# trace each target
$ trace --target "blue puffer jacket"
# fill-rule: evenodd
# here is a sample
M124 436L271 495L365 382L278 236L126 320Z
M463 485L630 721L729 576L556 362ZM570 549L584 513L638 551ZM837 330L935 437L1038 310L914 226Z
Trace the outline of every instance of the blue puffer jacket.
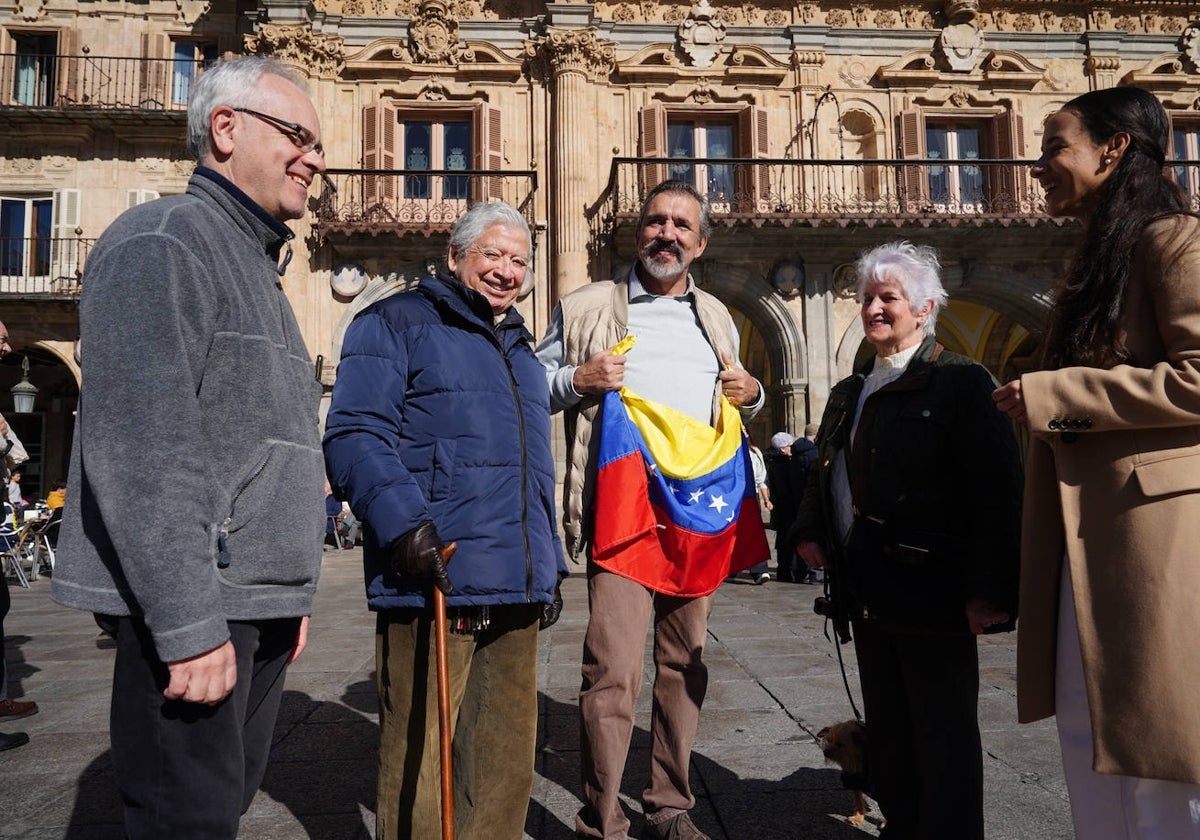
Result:
M559 575L567 572L556 524L548 391L544 369L531 351L532 337L515 308L494 329L488 301L450 275L423 279L416 290L378 301L358 315L347 329L324 437L326 468L335 492L365 524L364 559L369 608L423 607L431 584L394 575L390 570L388 545L426 519L432 520L442 540L459 544L448 569L454 592L446 599L449 606L551 603Z

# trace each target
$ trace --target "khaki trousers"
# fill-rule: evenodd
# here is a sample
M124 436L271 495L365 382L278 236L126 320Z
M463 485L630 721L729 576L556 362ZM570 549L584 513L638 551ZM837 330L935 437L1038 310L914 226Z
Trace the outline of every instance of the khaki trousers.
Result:
M455 832L457 840L493 840L522 837L533 780L537 715L537 680L538 606L492 606L490 627L471 634L449 633L448 646L453 753ZM380 742L375 836L381 840L441 840L440 762L435 647L431 610L404 609L381 612L377 618L376 659L380 714Z
M630 823L618 799L632 734L635 704L641 689L646 632L653 614L655 676L653 686L650 777L641 796L648 822L659 822L695 806L688 778L691 751L707 686L707 669L702 660L713 596L691 599L662 595L589 563L588 578L590 617L584 643L580 700L582 789L585 804L577 816L576 831L581 837L626 838Z

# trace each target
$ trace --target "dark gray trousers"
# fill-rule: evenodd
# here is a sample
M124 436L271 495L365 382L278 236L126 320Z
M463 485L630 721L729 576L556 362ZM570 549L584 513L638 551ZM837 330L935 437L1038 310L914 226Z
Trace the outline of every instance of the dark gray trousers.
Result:
M228 623L237 661L237 683L231 695L215 707L165 699L162 693L169 681L167 666L157 658L149 632L141 618L115 618L117 647L110 718L112 760L124 807L127 838L235 839L241 814L249 807L265 772L274 726L281 699L287 659L295 646L300 618Z

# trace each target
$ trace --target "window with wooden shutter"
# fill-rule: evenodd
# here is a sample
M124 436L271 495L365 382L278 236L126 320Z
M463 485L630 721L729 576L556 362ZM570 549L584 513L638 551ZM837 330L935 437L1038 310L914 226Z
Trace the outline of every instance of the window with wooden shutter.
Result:
M153 190L139 189L131 189L127 191L127 210L136 206L156 199L160 197L159 193Z
M664 158L668 156L667 137L667 112L663 105L656 103L644 107L640 115L641 127L641 156L645 158ZM653 188L667 179L667 167L662 164L643 164L640 168L641 191L643 196L650 192Z
M45 291L44 286L50 274L55 232L54 223L54 199L49 195L0 195L0 287L12 291Z
M691 184L697 191L707 197L712 214L726 214L736 210L747 213L753 206L754 185L750 172L738 172L735 164L719 161L741 157L743 144L749 142L750 128L743 128L735 114L728 111L712 111L679 110L667 112L665 153L669 161L665 177Z
M58 87L58 32L46 32L16 31L11 33L12 47L11 56L8 60L12 62L11 70L5 73L5 101L9 104L37 107L51 107L57 105Z
M976 161L988 156L983 152L989 135L987 122L961 120L956 118L935 119L927 117L925 129L925 151L928 162L925 169L926 199L921 208L939 213L981 213L987 208L987 198L983 170L980 165L952 163L948 161Z

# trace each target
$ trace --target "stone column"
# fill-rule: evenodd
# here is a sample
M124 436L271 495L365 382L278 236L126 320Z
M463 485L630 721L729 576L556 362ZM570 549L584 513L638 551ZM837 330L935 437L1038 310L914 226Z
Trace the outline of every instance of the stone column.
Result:
M588 188L598 152L598 130L593 85L603 80L615 67L615 44L598 38L594 27L575 29L548 27L546 36L529 45L526 53L544 60L552 78L551 169L549 176L551 199L550 253L554 301L590 281L588 266L589 223L584 210L595 197Z

